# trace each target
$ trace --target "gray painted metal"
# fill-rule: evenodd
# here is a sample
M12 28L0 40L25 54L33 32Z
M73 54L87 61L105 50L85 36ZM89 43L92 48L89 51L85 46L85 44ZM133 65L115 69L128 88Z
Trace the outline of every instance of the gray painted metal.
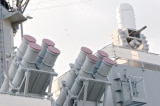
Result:
M11 14L5 9L7 8L4 8L0 3L0 31L1 29L0 34L0 58L1 56L0 66L1 70L0 71L0 88L4 79L4 75L2 75L6 73L6 70L5 63L6 61L6 56L4 55L8 54L10 55L13 51L13 33L12 24L7 18L6 21L4 17L9 14ZM9 67L11 59L9 57L8 59L8 64L7 62L8 67L7 68Z
M160 72L157 71L138 68L133 67L125 65L117 65L113 67L112 68L109 75L110 80L112 83L111 88L113 96L114 104L114 106L119 106L119 105L123 106L124 105L126 106L125 103L128 102L128 105L140 106L142 106L138 104L139 103L141 102L144 103L144 106L156 106L160 103L159 99L160 97L159 93L160 85L156 83L152 83L160 81ZM128 85L130 83L122 83L122 81L119 82L118 80L121 79L126 79L123 77L128 77L127 76L133 79L131 80L137 80L135 83L136 86L132 87ZM117 92L121 92L119 96L115 93ZM132 91L133 91L131 94L131 88L133 88ZM128 101L129 100L131 101Z

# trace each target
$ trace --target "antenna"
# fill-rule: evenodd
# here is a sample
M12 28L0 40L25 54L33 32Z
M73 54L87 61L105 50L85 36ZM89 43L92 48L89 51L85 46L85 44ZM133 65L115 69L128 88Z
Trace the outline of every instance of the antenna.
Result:
M16 6L23 14L30 0L16 0Z

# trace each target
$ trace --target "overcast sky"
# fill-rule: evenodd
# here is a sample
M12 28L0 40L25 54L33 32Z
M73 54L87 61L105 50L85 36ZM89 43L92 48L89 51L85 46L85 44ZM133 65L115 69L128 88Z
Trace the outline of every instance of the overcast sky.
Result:
M69 63L74 63L75 60L82 46L85 46L91 49L94 53L98 50L111 43L111 35L114 30L117 29L116 10L118 5L122 3L129 3L133 6L135 14L136 20L137 29L138 29L146 25L147 29L143 33L147 38L150 47L150 52L159 53L160 55L160 48L159 44L160 36L159 32L160 30L160 0L31 0L25 12L25 14L33 17L34 18L29 20L24 23L24 33L34 36L37 40L40 45L43 38L48 38L55 42L57 48L59 48L61 52L57 60L54 68L56 72L60 75L65 72L69 70ZM17 33L16 39L20 38ZM17 41L15 45L18 45Z

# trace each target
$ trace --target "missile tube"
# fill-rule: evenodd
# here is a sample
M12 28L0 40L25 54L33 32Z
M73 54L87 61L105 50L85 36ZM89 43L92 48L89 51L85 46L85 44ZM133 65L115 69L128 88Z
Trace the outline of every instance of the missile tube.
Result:
M48 39L43 39L42 42L41 46L42 48L37 57L36 62L36 67L37 67L42 63L42 59L43 59L47 51L47 49L49 46L53 46L54 48L55 43L52 41ZM28 90L29 93L33 93L32 90L33 86L35 86L35 83L39 75L40 74L34 71L32 71L30 75L30 79L29 83Z
M54 47L50 46L49 46L43 60L42 61L41 66L40 64L40 69L49 70L50 69L53 67L58 56L60 54L60 50ZM46 69L43 68L46 66L47 66Z
M49 71L53 71L52 68L54 65L57 58L60 53L60 50L52 46L50 46L47 48L47 52L46 52L41 64L40 63L39 68L40 70ZM37 80L37 81L33 87L32 92L33 90L33 93L41 94L43 90L44 91L45 90L49 82L48 82L50 77L49 74L44 73L40 73L40 75Z
M21 60L25 53L27 49L29 43L35 43L36 41L37 40L33 37L29 35L24 35L23 38L22 43L21 41L20 47L19 47L17 52L16 55L17 59L20 60Z
M98 50L96 54L96 55L98 58L98 62L97 62L95 67L93 71L93 74L95 74L100 66L104 57L108 57L108 54L105 52L101 50Z
M23 79L25 73L23 69L24 68L29 68L27 67L31 68L35 68L36 59L38 55L39 51L40 53L41 47L39 45L32 43L30 43L26 51L22 60L21 65L18 69L16 73L14 78L13 79L12 83L14 87L19 87Z
M87 55L87 58L86 58L82 67L79 73L79 76L81 77L88 78L92 78L92 72L98 60L99 59L95 56L90 54L91 55ZM83 83L80 79L79 77L77 77L70 91L72 95L77 96L81 89L83 85ZM72 106L73 104L73 102L71 98L69 97L71 96L67 96L67 100L66 98L65 102L63 106Z
M92 73L96 63L97 63L98 59L96 56L92 55L87 55L87 57L82 67L81 68L80 72L79 73L80 76L88 78L92 76Z
M97 71L96 75L96 79L105 80L107 76L108 75L111 68L115 63L115 62L107 57L104 57L102 63Z
M24 34L23 39L17 52L16 51L16 56L13 60L9 69L9 77L11 81L15 75L16 71L18 68L17 59L20 63L20 61L24 55L27 49L29 43L35 43L36 41L37 40L33 37L29 35L25 35Z
M43 61L42 60L44 57L47 50L48 46L53 46L54 48L55 44L53 41L52 41L48 39L43 39L42 42L41 46L42 48L38 55L38 57L36 61L38 62L35 64L39 65L41 65L39 64Z
M95 77L96 79L104 81L107 80L107 76L109 73L111 68L115 63L115 62L107 57L104 57L100 66L99 69L98 68L96 75L95 73ZM97 100L101 95L102 97L102 92L103 90L107 90L106 87L106 85L100 85L96 83L96 84L93 85L91 90L88 91L90 91L90 95L89 93L88 98L92 98L89 100L93 101L97 101Z
M66 86L70 89L72 86L75 80L75 79L77 76L75 72L80 70L82 66L83 65L87 55L92 54L92 52L89 48L85 47L82 47L80 52L77 58L76 59L75 63L73 67L70 71L67 77L66 85L67 84Z
M66 90L66 88L62 88L62 90L56 101L56 104L54 105L59 106L63 106L63 105L65 101L67 96L67 90L68 88L69 90L72 86L77 76L75 72L75 71L79 71L81 68L81 67L83 64L85 60L87 55L90 54L92 54L92 52L89 48L85 47L81 47L81 49L77 58L76 59L76 60L73 66L71 66L71 70L69 72L68 77L67 75L66 85L67 89Z
M10 79L10 81L12 81L15 75L18 68L18 60L20 62L25 53L29 43L35 43L36 41L37 40L33 37L29 35L25 35L24 34L23 39L17 52L16 51L16 55L12 61L11 65L8 71L8 72L9 80L8 81L8 79L7 76L4 80L2 85L0 89L0 92L7 92L9 87L9 81Z
M9 88L9 80L11 80L11 82L18 68L18 65L16 63L16 59L14 58L12 62L10 67L9 71L8 75L9 73L9 79L8 79L6 75L2 85L0 89L0 92L8 92Z

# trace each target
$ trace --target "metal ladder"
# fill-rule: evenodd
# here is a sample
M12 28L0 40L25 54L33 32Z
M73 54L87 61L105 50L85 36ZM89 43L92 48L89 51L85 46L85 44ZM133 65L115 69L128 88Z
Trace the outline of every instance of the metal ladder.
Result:
M3 26L3 19L4 21L3 16L3 8L1 4L0 5L0 88L2 84L4 79L5 65L5 51L4 38L4 32L3 29L4 31Z

